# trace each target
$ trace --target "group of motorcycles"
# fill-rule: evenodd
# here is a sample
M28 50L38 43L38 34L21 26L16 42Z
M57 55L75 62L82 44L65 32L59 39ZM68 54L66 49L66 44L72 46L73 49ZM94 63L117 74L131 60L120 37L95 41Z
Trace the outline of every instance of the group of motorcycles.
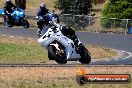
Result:
M48 52L48 56L49 60L54 60L59 64L66 64L68 60L69 61L77 61L77 60L83 64L89 64L91 60L91 57L89 52L84 46L78 38L80 46L77 48L74 43L73 40L72 40L66 36L64 36L63 32L61 30L63 25L61 25L58 23L57 22L57 18L53 12L49 12L51 13L46 14L46 16L49 20L50 25L44 25L44 26L41 32L41 35L37 35L39 36L38 42L42 47L46 48ZM12 18L12 23L8 23L8 19L6 15L4 17L4 24L9 27L11 27L15 24L21 25L25 28L27 28L29 27L29 23L25 17L25 12L22 10L18 8L16 10L15 8L11 14ZM44 17L39 17L40 20L43 20Z

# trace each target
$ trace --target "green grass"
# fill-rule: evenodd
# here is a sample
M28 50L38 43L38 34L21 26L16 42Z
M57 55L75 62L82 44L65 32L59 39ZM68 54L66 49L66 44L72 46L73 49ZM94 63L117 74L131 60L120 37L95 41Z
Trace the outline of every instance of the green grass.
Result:
M32 45L28 44L24 44L10 43L0 43L0 63L43 63L48 61L48 58L46 49L42 48L40 45L36 44ZM90 50L91 55L93 59L98 59L107 58L117 55L117 53L116 52L109 49L102 48L89 46L86 46L88 50ZM98 54L97 52L98 50Z
M0 63L43 63L48 61L48 58L46 49L42 48L40 45L36 44L26 44L26 41L25 44L13 43L0 43ZM108 49L92 46L86 46L86 48L90 51L92 59L97 59L108 58L116 55L118 54L114 51L110 49ZM98 54L97 52L98 50Z
M0 63L39 63L44 62L48 60L46 51L41 47L38 45L23 45L19 44L5 43L0 43Z

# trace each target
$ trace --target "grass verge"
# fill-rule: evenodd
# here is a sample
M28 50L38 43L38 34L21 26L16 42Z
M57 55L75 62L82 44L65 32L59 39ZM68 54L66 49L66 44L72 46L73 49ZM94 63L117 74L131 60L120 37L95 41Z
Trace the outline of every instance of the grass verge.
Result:
M45 62L47 60L47 56L46 52L44 52L40 46L34 45L21 45L17 44L5 43L0 43L0 63L38 63Z
M47 52L47 51L40 46L37 42L37 40L33 39L23 39L12 37L14 38L4 36L0 36L0 63L43 63L47 61L48 61ZM118 54L114 51L110 49L102 48L95 46L90 45L89 47L88 45L86 46L89 51L90 51L92 58L93 59L99 59L111 57L116 55Z

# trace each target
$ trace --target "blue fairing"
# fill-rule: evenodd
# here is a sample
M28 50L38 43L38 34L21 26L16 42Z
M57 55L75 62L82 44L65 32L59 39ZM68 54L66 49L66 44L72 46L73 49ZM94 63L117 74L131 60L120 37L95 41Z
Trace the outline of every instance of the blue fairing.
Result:
M57 19L56 15L53 13L48 13L47 16L49 21L52 21L52 19Z
M5 13L4 14L4 9L0 9L0 15L4 15Z
M25 12L21 9L17 8L16 10L15 8L11 14L11 16L12 16L14 20L19 20L22 16L22 18L25 17Z

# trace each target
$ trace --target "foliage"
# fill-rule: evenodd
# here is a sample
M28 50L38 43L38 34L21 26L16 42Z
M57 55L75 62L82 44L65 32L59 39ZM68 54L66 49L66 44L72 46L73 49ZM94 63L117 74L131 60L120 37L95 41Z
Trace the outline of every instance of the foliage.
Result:
M104 9L102 13L103 16L107 17L111 18L109 17L114 18L118 18L125 19L123 18L127 19L131 19L132 17L132 0L108 0L110 1L106 4Z
M131 19L132 17L132 0L109 0L109 2L105 4L103 11L102 10L102 15L103 17L112 18L127 19ZM105 25L109 23L107 23L108 21L109 20L105 21L107 20L102 20L102 23L105 23ZM121 22L120 20L119 22Z
M54 6L60 10L62 10L62 13L69 14L73 14L80 15L85 14L86 16L89 12L90 14L90 9L92 6L93 0L58 0L54 3L57 4Z

